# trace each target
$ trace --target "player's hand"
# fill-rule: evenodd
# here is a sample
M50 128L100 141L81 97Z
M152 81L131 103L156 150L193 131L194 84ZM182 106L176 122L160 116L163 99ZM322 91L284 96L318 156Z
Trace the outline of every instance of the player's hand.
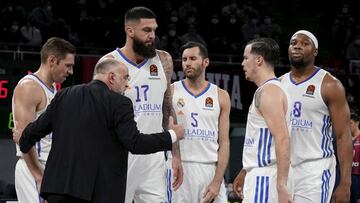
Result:
M169 122L168 126L170 130L171 129L175 131L177 138L177 140L180 140L184 138L184 133L185 131L183 126L181 125L174 124L174 120L172 116L170 116L169 118Z
M340 183L337 187L333 194L332 193L331 203L346 203L350 202L350 186L346 186L345 184Z
M243 193L244 179L245 181L246 171L243 169L242 169L234 180L233 183L233 190L234 192L237 196L238 197L242 199L244 198Z
M16 144L19 144L19 141L21 136L24 129L23 127L22 129L21 125L20 127L17 121L15 121L15 124L13 130L12 128L13 135L13 139Z
M181 160L180 156L173 156L172 160L173 178L173 182L172 186L174 191L176 191L181 185L183 181L183 170L181 162Z
M284 186L281 186L277 188L278 196L278 203L293 203L292 197L289 193L287 188L285 184Z
M220 183L213 181L207 186L203 194L203 198L202 203L209 203L213 202L215 198L216 198L219 193L221 184L221 181Z

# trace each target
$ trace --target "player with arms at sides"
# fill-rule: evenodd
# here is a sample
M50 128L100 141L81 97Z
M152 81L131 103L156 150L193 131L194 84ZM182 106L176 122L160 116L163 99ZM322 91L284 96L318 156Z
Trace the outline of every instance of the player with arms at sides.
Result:
M184 140L180 141L181 156L184 173L184 181L179 190L174 192L174 203L183 203L187 202L202 203L214 202L219 203L227 202L226 190L224 183L224 174L228 163L229 155L229 119L231 104L229 94L224 90L209 82L205 78L205 73L209 63L208 51L204 45L196 42L189 42L181 47L182 59L182 65L185 79L172 84L171 88L172 92L172 104L175 111L178 122L183 124L185 128Z
M128 67L130 78L129 87L124 94L132 100L134 107L135 121L137 122L137 126L141 133L154 133L161 132L167 128L168 119L171 113L171 98L170 91L171 77L173 73L173 62L170 54L164 51L155 49L155 32L158 27L155 14L149 9L144 7L135 7L128 10L125 15L125 21L126 43L122 48L118 48L104 56L117 59L123 63ZM168 201L168 192L171 189L167 187L169 171L166 167L166 161L164 151L147 155L137 155L129 154L128 169L128 176L125 203L131 203L134 199L136 203L156 203ZM175 190L182 184L182 169L178 142L175 142L172 151L172 166L174 173L174 181L172 186Z
M349 202L350 198L352 147L350 127L350 111L345 94L345 90L341 82L328 72L314 65L315 58L318 54L318 40L311 32L304 30L299 30L292 35L289 45L288 54L291 67L291 71L282 76L281 82L288 91L292 101L291 140L291 161L294 171L294 202L298 203L317 202L321 203L334 202ZM333 143L333 134L336 136L337 156L339 160L340 170L340 182L332 195L335 181L335 171L336 163Z
M246 127L246 132L243 150L243 168L235 179L233 185L234 190L237 195L243 198L243 202L260 202L283 203L292 202L292 184L290 160L290 138L289 134L291 102L287 91L281 84L279 79L275 76L274 69L280 57L280 49L277 43L271 38L260 38L249 41L246 46L243 54L244 58L242 64L245 74L246 79L255 83L258 87L254 95L252 103L249 108Z
M27 75L20 80L14 90L12 102L12 111L15 123L15 127L23 128L36 119L44 112L57 91L55 83L61 83L65 81L66 77L73 74L73 69L75 58L75 47L70 43L62 39L53 37L47 40L41 49L40 53L41 59L41 63L39 68L35 73ZM27 154L22 154L17 144L17 156L19 157L15 169L15 185L18 201L22 203L31 203L42 202L39 194L44 168L50 151L52 140L51 133L38 142Z

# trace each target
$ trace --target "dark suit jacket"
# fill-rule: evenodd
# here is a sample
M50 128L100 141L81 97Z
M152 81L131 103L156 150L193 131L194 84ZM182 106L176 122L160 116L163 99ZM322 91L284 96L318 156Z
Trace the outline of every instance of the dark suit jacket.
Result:
M45 112L35 121L25 128L20 139L20 148L22 152L27 152L36 142L49 133L53 131L53 138L52 147L45 168L41 190L41 196L46 199L49 194L64 194L91 201L108 203L113 202L124 202L126 185L128 151L135 154L143 154L152 153L163 150L171 150L172 146L170 132L159 133L150 135L144 135L139 132L134 121L133 107L131 100L126 97L109 90L105 83L95 80L85 85L78 85L64 89L58 92Z

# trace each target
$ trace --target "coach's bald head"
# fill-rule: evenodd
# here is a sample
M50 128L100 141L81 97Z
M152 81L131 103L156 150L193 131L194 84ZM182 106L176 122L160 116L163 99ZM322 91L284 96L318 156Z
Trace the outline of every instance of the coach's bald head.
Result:
M128 86L128 82L129 76L127 67L122 63L119 61L112 58L104 58L100 60L99 60L97 64L95 65L94 76L93 80L99 80L105 83L109 88L111 90L123 95Z

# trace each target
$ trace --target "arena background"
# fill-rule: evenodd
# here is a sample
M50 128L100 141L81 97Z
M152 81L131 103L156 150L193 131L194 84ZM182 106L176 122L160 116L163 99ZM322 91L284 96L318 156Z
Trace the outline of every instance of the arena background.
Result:
M279 0L269 1L243 1L229 0L212 2L204 0L179 2L165 1L141 1L137 0L129 2L114 0L61 0L39 1L11 0L13 1L1 1L0 6L0 146L0 200L15 199L13 188L14 178L14 168L16 161L14 144L11 138L11 129L13 125L11 117L11 99L14 88L18 80L26 74L37 70L40 61L39 52L41 44L49 37L56 36L64 38L75 44L77 48L77 55L74 75L68 78L61 87L90 82L94 65L101 56L117 47L121 47L126 39L123 30L123 17L126 10L131 7L140 5L149 7L156 13L159 27L157 31L159 49L164 49L173 55L174 63L173 81L182 79L181 63L179 59L178 52L174 46L164 46L163 41L169 30L174 28L169 24L176 24L178 37L183 37L187 32L187 26L194 25L198 33L205 41L209 50L211 64L207 71L207 79L228 91L231 97L231 128L230 133L231 149L230 160L225 179L227 183L231 183L234 177L241 167L242 147L245 129L247 111L255 89L255 85L245 80L241 65L243 47L249 36L245 25L253 19L257 19L258 30L253 32L250 38L269 35L277 40L281 47L282 53L281 62L276 68L276 74L279 76L288 71L287 46L292 33L300 29L307 29L314 33L319 41L319 54L316 64L329 71L341 80L345 87L349 104L352 108L359 109L360 45L355 48L355 53L350 54L350 48L354 41L360 34L359 16L355 14L359 7L359 1L340 1L330 4L307 0L303 1L298 0L292 1ZM29 23L40 31L41 40L29 39L21 35L21 28ZM281 32L266 32L263 25L267 16L280 28ZM214 28L210 21L217 15L219 20L218 28ZM174 11L178 12L178 22L171 22L171 16L175 16ZM227 10L233 2L237 4L236 9ZM179 14L184 13L184 9L191 11L181 18ZM233 18L237 19L237 23L228 23ZM44 11L46 16L38 16L40 11ZM17 24L18 32L13 31Z

